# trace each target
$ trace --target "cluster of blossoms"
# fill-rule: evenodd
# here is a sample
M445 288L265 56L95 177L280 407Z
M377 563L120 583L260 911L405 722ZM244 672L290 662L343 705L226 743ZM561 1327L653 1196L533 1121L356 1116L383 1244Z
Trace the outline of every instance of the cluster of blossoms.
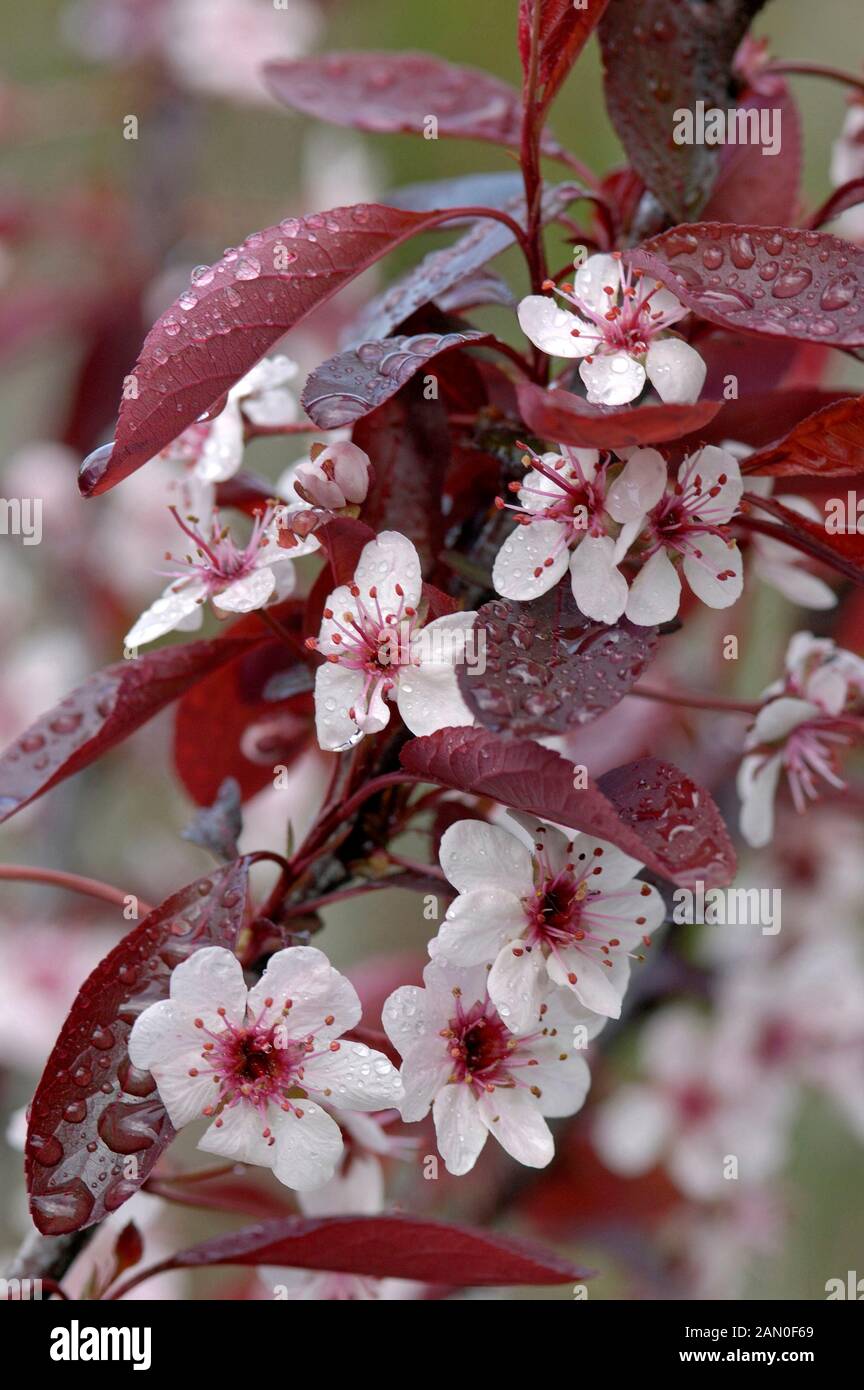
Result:
M837 770L839 753L861 739L864 728L864 660L837 646L832 640L816 638L808 632L798 632L788 644L785 675L764 690L762 706L745 740L745 754L738 773L738 792L741 799L740 832L754 848L767 844L773 836L775 799L781 775L785 773L796 809L802 814L809 801L817 798L819 779L840 791L845 785Z
M572 305L575 313L559 307L549 295L530 295L521 301L518 311L520 326L530 341L550 356L582 359L579 371L589 403L616 407L637 399L649 381L663 402L681 404L697 401L706 377L706 364L695 349L667 331L689 312L670 290L644 276L643 272L623 267L621 252L589 256L577 271L573 283L559 287L550 280L544 287Z
M562 453L525 454L525 480L510 486L518 495L517 525L498 553L493 570L493 586L502 597L528 601L550 590L569 569L574 598L582 613L598 622L614 623L623 615L638 625L650 625L670 621L678 611L682 589L677 560L692 591L710 607L723 608L735 603L743 587L741 555L727 527L737 511L743 489L738 461L729 450L707 445L681 463L674 484L669 480L666 462L656 448L633 449L623 464L596 451L562 446ZM624 571L624 563L640 566L631 582Z
M432 1109L439 1149L449 1171L459 1175L471 1170L490 1132L515 1160L532 1167L544 1167L553 1157L553 1142L545 1117L573 1115L583 1104L591 1080L582 1052L610 1018L618 1018L629 977L630 959L664 920L664 903L657 889L635 877L641 865L612 846L582 833L571 839L556 827L515 815L515 833L480 820L459 821L446 830L440 846L440 866L458 894L429 950L431 962L424 971L424 987L404 986L389 997L383 1012L384 1029L402 1056L403 1119L420 1120Z

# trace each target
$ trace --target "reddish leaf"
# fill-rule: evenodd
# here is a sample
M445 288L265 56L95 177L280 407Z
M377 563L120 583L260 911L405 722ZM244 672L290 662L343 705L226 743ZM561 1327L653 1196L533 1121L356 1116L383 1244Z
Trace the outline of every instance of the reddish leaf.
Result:
M512 87L483 70L452 64L424 52L342 52L292 61L271 62L264 67L264 78L272 94L286 106L331 123L370 132L424 134L429 128L430 113L436 118L438 136L479 140L516 147L520 142L522 113L519 95ZM544 143L545 152L554 154L560 148L549 136Z
M748 520L749 527L783 540L828 565L860 585L864 585L864 534L854 530L838 533L827 532L824 520L814 521L786 507L775 498L762 498L750 493L744 493L744 499L749 505L767 513L778 520L782 526L760 526L756 517Z
M467 233L447 247L430 253L416 266L369 303L351 326L349 346L354 346L366 340L387 338L422 305L434 299L485 265L514 242L514 234L504 223L489 220L476 222ZM571 181L550 187L543 197L543 221L553 221L569 204L581 195L582 189ZM520 196L509 201L501 208L518 222L524 217L524 199Z
M608 0L589 0L577 7L572 0L520 0L518 36L520 54L524 73L528 73L531 51L531 39L536 9L540 8L537 103L542 111L547 109L606 9Z
M575 764L533 742L508 740L476 728L455 728L412 740L402 749L401 760L406 771L442 785L481 796L489 796L503 804L597 836L611 842L663 876L687 887L699 881L712 885L728 884L735 872L735 855L721 816L708 792L698 787L676 766L650 758L608 773L597 783L588 777L586 788L574 788Z
M809 220L809 225L817 229L838 217L844 212L864 202L864 176L849 181L835 190L824 203L812 216Z
M770 72L759 74L754 87L740 96L739 109L755 113L758 120L762 111L776 113L774 129L782 134L779 149L773 155L765 153L759 143L726 144L720 147L718 174L702 214L704 221L737 222L760 225L793 224L797 218L802 161L801 121L797 105L783 78Z
M719 413L706 425L676 441L676 448L684 452L691 452L706 442L721 443L725 440L738 441L758 450L774 443L814 412L849 397L844 393L809 386L782 390L761 391L722 403ZM742 471L748 471L749 458Z
M668 441L701 429L711 421L721 408L721 402L704 400L690 405L650 404L632 407L604 407L590 404L581 397L561 389L546 390L532 383L519 382L517 392L522 417L530 430L544 439L575 446L609 449Z
M107 955L81 988L49 1058L32 1103L26 1151L27 1178L32 1218L43 1235L60 1235L88 1227L117 1209L140 1187L174 1134L151 1074L134 1069L128 1059L127 1040L136 1017L150 1004L167 997L171 970L203 945L221 945L233 950L245 917L248 861L243 858L177 892L154 910Z
M598 29L602 49L606 97L610 116L633 166L669 214L682 220L698 211L710 189L719 165L718 146L674 143L675 112L685 109L693 113L697 101L726 110L735 103L731 90L731 66L737 47L764 0L713 0L709 6L701 0L640 0L637 7L629 0L611 0Z
M219 1265L269 1266L333 1271L377 1278L398 1278L463 1287L561 1284L590 1277L591 1272L528 1241L404 1215L340 1216L312 1219L285 1217L206 1241L178 1253L159 1265L157 1269L198 1268Z
M713 223L682 225L651 239L626 255L632 264L646 269L669 286L685 305L709 321L745 332L848 348L864 348L864 250L829 234L806 230Z
M260 1219L287 1216L291 1210L285 1187L281 1188L282 1196L246 1175L242 1170L238 1173L225 1173L221 1170L213 1170L215 1176L209 1177L203 1174L162 1177L156 1174L147 1181L145 1190L163 1199L182 1205L245 1215Z
M364 520L376 531L391 529L399 531L410 538L420 554L424 576L429 576L442 543L444 524L441 501L450 455L450 443L446 414L442 402L424 399L420 383L415 380L378 409L357 423L352 438L374 460L375 476L363 509Z
M656 649L657 631L655 627L637 627L624 620L611 626L595 623L579 612L568 585L560 585L532 603L514 603L497 599L481 607L474 625L475 642L485 657L485 670L478 665L461 664L458 669L460 689L470 709L485 728L508 735L552 735L592 720L619 702L647 667Z
M742 472L784 476L800 474L817 474L821 476L841 476L864 472L864 397L858 396L831 404L799 421L779 442L750 456L742 467Z
M336 428L352 424L378 407L395 394L414 376L440 355L465 347L495 342L494 335L477 331L442 334L430 333L368 341L329 359L309 375L302 396L302 404L313 421L322 429Z
M361 204L300 218L292 218L247 238L240 248L227 254L212 267L211 278L200 279L151 327L132 375L137 385L137 397L123 400L113 449L98 450L83 466L78 485L86 496L102 493L144 464L181 433L184 428L223 401L230 387L282 336L366 268L409 237L442 221L442 213L417 214L373 204Z
M152 651L139 658L114 664L89 677L83 684L34 723L0 756L0 820L6 819L58 783L96 760L154 716L157 712L214 671L255 646L256 637L225 637L217 639L177 645Z

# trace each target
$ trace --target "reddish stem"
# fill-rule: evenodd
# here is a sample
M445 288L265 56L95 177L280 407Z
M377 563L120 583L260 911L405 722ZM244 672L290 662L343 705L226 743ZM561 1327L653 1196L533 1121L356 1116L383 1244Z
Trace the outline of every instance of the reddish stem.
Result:
M673 705L726 713L740 713L752 716L757 715L762 705L758 702L740 701L723 697L713 697L687 691L676 694L646 686L630 689L629 694Z
M782 76L793 75L811 76L826 78L848 86L864 94L864 79L827 65L802 62L804 63L772 63L764 71Z
M97 880L61 871L34 866L10 864L0 866L0 880L21 881L47 884L63 888L125 908L130 898L135 898L138 904L139 911L146 915L153 911L152 907L136 895L126 893L122 890Z

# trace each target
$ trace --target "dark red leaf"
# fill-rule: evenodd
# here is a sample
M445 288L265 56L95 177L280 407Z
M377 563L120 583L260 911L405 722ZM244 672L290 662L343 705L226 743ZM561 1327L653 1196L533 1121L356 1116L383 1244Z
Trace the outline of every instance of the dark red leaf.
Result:
M828 565L860 585L864 585L864 534L855 530L836 533L827 531L824 519L814 521L788 508L775 498L762 498L746 491L743 498L748 505L766 513L781 523L780 527L769 527L763 533L774 535ZM748 525L758 530L755 518L751 518Z
M657 628L635 626L624 620L611 626L595 623L580 612L566 583L531 603L515 603L497 599L480 607L474 626L476 651L485 655L485 665L463 663L458 667L459 686L470 709L484 728L510 736L559 734L592 720L621 701L655 655Z
M545 390L533 383L519 382L517 392L522 417L530 430L544 439L575 446L607 449L664 442L701 429L710 422L721 408L721 402L706 400L689 405L649 404L632 407L605 407L590 404L581 397L561 389Z
M348 346L354 346L367 340L387 338L422 305L431 301L485 265L514 242L514 233L502 222L479 220L464 235L450 245L426 255L421 262L370 302L352 324ZM583 192L579 186L570 181L550 187L544 195L543 206L544 221L553 220ZM524 199L519 195L502 207L518 223L524 219Z
M806 230L711 223L679 226L647 241L626 256L632 264L646 269L671 288L683 303L706 320L745 332L848 348L864 348L864 250L829 234Z
M770 112L780 139L780 148L772 155L765 153L759 143L726 144L720 147L718 175L702 212L703 220L777 226L793 224L797 220L802 161L801 121L797 105L783 78L776 74L760 73L753 88L741 94L738 108L755 113L758 120L762 111Z
M290 673L304 678L307 690L311 688L312 670L298 661L287 646L264 633L263 643L243 652L190 690L178 704L174 729L174 765L181 782L196 803L206 807L214 801L225 778L235 778L244 801L272 782L274 765L290 766L308 745L311 736L310 697L302 693L302 682L296 697L275 703L265 692L273 677ZM299 612L293 624L300 639Z
M609 0L585 0L579 7L570 0L520 0L518 36L523 70L527 75L530 61L531 40L536 8L540 9L539 34L537 103L542 111L548 107L602 16Z
M799 421L779 442L750 456L742 466L742 472L782 476L806 474L825 476L841 476L864 472L864 397L858 396L831 404Z
M707 108L735 106L731 80L732 61L739 44L763 0L685 0L611 0L598 29L603 57L606 97L609 114L634 168L670 215L682 220L698 212L712 185L719 166L718 147L697 143L677 144L673 141L676 111L695 111L696 101L704 101Z
M81 988L49 1058L31 1106L26 1152L27 1179L32 1217L42 1234L59 1235L88 1227L119 1208L143 1183L174 1134L151 1074L131 1067L126 1044L135 1019L146 1007L167 996L172 968L204 945L218 945L233 949L244 921L249 860L241 859L182 889L156 908L107 955Z
M229 1264L326 1270L379 1278L398 1278L463 1287L561 1284L590 1277L591 1271L576 1266L565 1258L519 1238L501 1236L444 1223L400 1215L340 1216L312 1219L285 1217L209 1240L171 1256L158 1269L195 1268Z
M442 334L430 333L368 341L329 359L309 375L302 396L302 404L313 421L322 429L336 428L352 424L378 407L395 394L414 376L440 355L462 348L495 342L494 334L472 331Z
M737 441L758 450L774 443L814 412L848 398L847 394L815 387L798 387L785 390L758 391L751 395L743 395L737 400L724 401L717 415L706 425L676 441L676 448L684 452L691 452L706 442L721 443L725 440ZM749 466L749 459L743 470Z
M409 237L442 221L441 213L418 214L374 204L361 204L300 218L291 218L254 235L213 265L210 279L200 278L150 329L133 372L138 395L122 402L114 449L100 450L85 462L78 484L86 496L104 492L145 463L181 433L184 428L223 400L230 388L282 336L366 268Z
M698 881L713 885L728 884L735 872L735 854L719 812L708 792L696 786L686 774L671 764L650 759L618 769L596 782L588 778L585 788L574 787L575 766L558 754L531 741L509 740L477 728L454 728L409 741L400 754L404 769L427 780L480 796L488 796L508 806L595 835L614 844L662 876L688 887Z
M95 674L32 725L0 756L0 821L7 818L64 779L88 765L139 728L164 707L223 665L252 649L259 639L251 637L223 637L214 640L175 645L148 653L136 659L117 663Z
M353 431L353 440L373 459L375 476L363 509L364 520L377 532L391 528L407 535L419 551L424 577L430 574L442 543L444 527L441 499L450 456L450 440L446 413L440 400L425 400L420 382L412 381L396 396L358 422Z
M352 582L363 547L375 538L375 532L370 525L358 519L347 517L335 517L316 531L317 536L329 562L328 582L331 588Z
M281 1188L282 1196L255 1180L242 1171L225 1174L223 1170L213 1170L214 1176L210 1177L200 1174L189 1177L182 1175L162 1177L157 1173L147 1181L146 1190L162 1199L182 1205L238 1214L264 1219L285 1216L291 1211L285 1187Z
M437 120L437 136L480 140L517 147L521 134L521 105L519 94L505 82L482 70L452 64L427 53L386 51L338 52L294 61L271 62L264 67L264 78L273 96L286 106L330 123L370 132L424 134L429 128L430 114ZM559 147L549 136L543 144L547 153L555 153Z
M824 203L812 216L809 220L809 225L817 229L838 217L844 212L864 202L864 176L849 181L835 190Z

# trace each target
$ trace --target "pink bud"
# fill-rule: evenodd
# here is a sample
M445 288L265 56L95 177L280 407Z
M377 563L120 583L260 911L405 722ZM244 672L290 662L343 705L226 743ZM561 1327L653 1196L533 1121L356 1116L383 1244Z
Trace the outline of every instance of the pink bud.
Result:
M339 511L349 504L360 504L365 498L368 490L370 462L364 451L350 441L337 441L318 452L313 459L298 466L294 478L295 491L310 505Z

